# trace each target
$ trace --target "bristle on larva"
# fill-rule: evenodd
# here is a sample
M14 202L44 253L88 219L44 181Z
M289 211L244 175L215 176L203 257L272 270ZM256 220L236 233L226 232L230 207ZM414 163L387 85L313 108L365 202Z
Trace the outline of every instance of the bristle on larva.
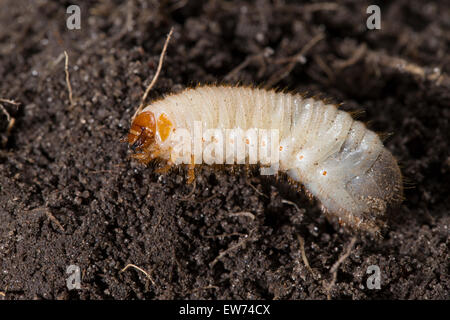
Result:
M185 90L180 93L167 96L148 105L134 119L128 137L129 144L135 152L133 157L146 164L155 158L162 159L169 165L183 163L193 165L218 163L225 164L256 163L274 165L280 171L287 174L291 179L304 185L307 193L319 200L324 212L329 216L337 218L340 223L353 229L378 234L384 223L385 212L390 204L398 203L402 197L402 176L396 160L383 145L378 135L367 129L363 123L354 120L349 113L338 109L336 105L328 104L323 101L291 94L245 87L215 86L203 86ZM270 162L267 162L267 152L263 148L270 149ZM239 146L243 146L243 154L239 155ZM257 148L256 155L251 152ZM229 147L236 148L228 152Z

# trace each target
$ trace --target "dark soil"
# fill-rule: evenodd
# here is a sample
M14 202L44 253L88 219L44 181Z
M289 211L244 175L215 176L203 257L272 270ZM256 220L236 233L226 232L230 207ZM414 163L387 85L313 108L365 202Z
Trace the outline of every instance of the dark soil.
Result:
M0 161L0 299L161 299L184 298L217 299L326 299L332 275L329 270L347 248L353 234L325 220L318 207L281 180L204 167L198 171L195 186L187 183L186 169L178 169L162 176L130 159L126 144L121 143L146 86L154 75L165 38L172 25L174 30L160 78L150 94L150 100L198 83L236 83L274 86L342 102L345 110L366 112L359 118L375 131L393 133L384 143L400 161L405 179L405 200L399 208L391 209L389 227L379 241L360 234L350 256L341 264L329 296L334 299L448 299L450 290L449 264L450 120L450 3L444 0L431 2L401 0L381 2L381 30L366 29L367 7L371 3L357 0L325 5L280 1L208 1L117 2L76 1L81 7L81 30L66 29L66 8L73 2L3 0L0 5L0 98L15 100L19 105L0 102L15 120L10 131L6 115L0 114L1 143ZM68 290L66 268L72 264L81 267L81 290ZM381 289L367 289L369 265L381 267ZM70 104L64 69L64 53L67 49L74 106ZM314 277L303 262L298 234L304 239L304 252L314 272ZM152 280L133 267L122 270L129 262L147 271ZM256 219L230 214L243 211L252 213ZM290 59L303 49L304 58ZM229 73L247 59L246 64L235 72Z

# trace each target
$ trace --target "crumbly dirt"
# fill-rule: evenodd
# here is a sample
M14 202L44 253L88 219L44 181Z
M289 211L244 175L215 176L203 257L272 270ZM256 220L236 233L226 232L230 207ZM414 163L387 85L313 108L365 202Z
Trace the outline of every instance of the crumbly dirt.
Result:
M66 29L66 8L73 2L4 0L0 12L0 98L14 100L19 106L0 100L0 104L16 120L9 129L6 114L0 113L0 299L327 299L449 299L450 286L449 270L450 92L450 3L445 0L426 3L405 0L381 2L381 30L366 29L367 6L372 3L358 0L324 4L269 0L227 2L223 1L128 1L74 1L81 6L81 30ZM353 234L325 220L317 205L281 179L205 167L198 169L195 184L187 184L187 171L180 167L163 176L131 160L126 145L119 141L126 135L131 118L149 81L154 75L165 38L171 26L175 28L161 75L149 99L199 83L236 83L277 87L331 99L350 111L365 111L359 118L377 132L393 133L384 143L400 161L405 179L405 199L401 206L390 211L389 227L380 241L360 234L349 256L339 265L334 286L327 290L333 276L329 271L350 244ZM81 269L81 290L68 290L66 268L73 264ZM381 272L381 289L367 289L369 265L378 265ZM70 78L74 104L70 103L64 68L64 49L68 52ZM304 239L304 253L313 272L305 266L298 235ZM120 272L130 262L146 271L148 276L132 267Z

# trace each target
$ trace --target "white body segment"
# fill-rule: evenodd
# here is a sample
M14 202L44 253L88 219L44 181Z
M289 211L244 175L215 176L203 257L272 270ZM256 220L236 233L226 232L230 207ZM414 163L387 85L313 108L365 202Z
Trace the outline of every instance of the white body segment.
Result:
M239 128L278 129L280 142L279 170L285 172L294 180L304 185L321 203L326 212L337 216L342 223L372 232L377 232L382 224L378 219L384 214L388 203L398 201L402 191L401 174L396 162L390 152L385 149L377 134L367 129L363 123L353 120L349 113L339 110L335 105L327 104L320 100L305 99L301 96L243 87L206 86L193 89L188 89L178 94L170 95L147 106L142 112L151 111L157 120L164 113L175 129L184 128L192 132L194 121L200 121L204 130L211 128ZM169 160L170 138L163 142L159 136L157 127L156 141L163 152L161 156Z

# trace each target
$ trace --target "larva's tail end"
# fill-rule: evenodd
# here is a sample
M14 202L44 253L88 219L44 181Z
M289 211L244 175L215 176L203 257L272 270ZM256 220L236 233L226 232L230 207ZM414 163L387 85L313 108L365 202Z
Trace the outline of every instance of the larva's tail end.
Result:
M368 173L373 179L379 190L381 198L383 198L388 206L395 206L400 204L403 200L403 178L396 159L388 150L384 148L371 168Z
M325 196L318 197L322 204L322 209L331 221L336 221L342 226L354 231L369 234L377 238L381 238L381 234L387 227L387 215L394 211L392 209L398 205L403 199L403 189L402 176L396 160L387 149L383 149L378 156L371 167L364 173L353 178L341 189L329 189ZM322 190L327 188L322 185Z
M350 226L367 232L381 238L381 232L386 229L387 214L394 212L396 207L403 201L403 188L402 175L396 159L388 150L384 148L379 155L369 170L364 174L350 181L346 187L347 191L351 194L354 201L359 202L360 206L366 208L363 212L355 215L349 222Z

